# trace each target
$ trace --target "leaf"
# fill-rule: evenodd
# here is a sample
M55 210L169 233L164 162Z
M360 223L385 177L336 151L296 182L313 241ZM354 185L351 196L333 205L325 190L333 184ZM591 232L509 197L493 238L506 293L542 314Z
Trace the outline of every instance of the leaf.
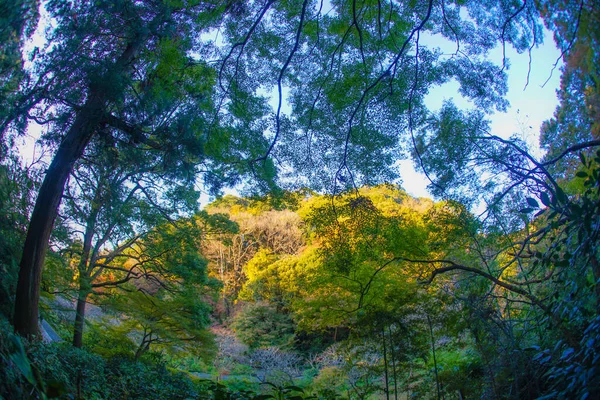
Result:
M577 177L584 178L588 177L588 173L584 171L578 171L576 174Z
M289 385L291 386L286 386L285 389L292 391L296 391L302 393L305 391L301 388L297 386Z
M559 202L564 204L568 202L568 199L566 195L563 190L559 187L557 187L556 193L556 197Z
M34 379L33 373L30 362L27 356L22 342L18 336L13 336L12 339L13 343L18 350L9 356L9 357L15 364L30 383L35 384Z
M519 212L524 214L528 214L534 211L532 208L524 208L520 210L519 211Z
M563 353L561 357L562 360L566 360L568 358L574 353L574 349L572 348L567 348Z
M547 193L546 192L542 192L540 195L540 199L545 206L549 207L551 203L550 199Z
M534 208L539 208L539 204L538 203L534 198L528 197L526 200L529 206L533 207Z

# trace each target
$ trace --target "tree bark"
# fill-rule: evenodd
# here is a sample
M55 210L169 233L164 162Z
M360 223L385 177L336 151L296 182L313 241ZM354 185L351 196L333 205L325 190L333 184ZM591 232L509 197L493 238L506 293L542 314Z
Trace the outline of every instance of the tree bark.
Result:
M441 398L441 390L438 373L437 359L436 356L435 341L433 332L433 328L431 320L428 314L426 314L426 318L428 323L429 330L431 343L432 353L434 364L434 369L436 385L437 393L437 399L440 400Z
M102 178L98 178L98 183L91 206L91 211L87 219L83 247L80 260L78 267L79 275L79 292L76 310L73 340L73 346L77 348L82 348L82 341L85 317L85 312L87 299L91 293L91 282L90 275L94 262L94 257L90 258L92 243L95 231L97 217L102 203Z
M394 399L397 400L398 398L397 377L397 371L395 359L395 346L393 340L392 332L391 327L392 326L388 325L388 331L390 343L390 350L392 365L393 376L394 392Z
M50 236L57 215L65 184L72 170L74 164L82 155L85 148L89 142L102 118L105 102L102 95L92 93L61 143L48 169L37 198L28 229L20 265L15 302L14 325L15 332L26 337L39 336L38 316L40 287L43 266Z
M135 353L134 357L135 361L138 361L140 357L148 351L153 340L152 337L152 331L148 332L146 328L144 328L144 334L142 340Z
M385 390L386 400L390 400L389 387L388 365L387 354L387 350L385 334L385 327L382 326L382 332L381 330L382 336L383 353L384 365L384 372L385 386Z
M81 348L82 344L83 330L85 318L85 312L87 301L89 295L89 291L82 289L79 293L77 304L75 319L74 327L73 346L77 348Z

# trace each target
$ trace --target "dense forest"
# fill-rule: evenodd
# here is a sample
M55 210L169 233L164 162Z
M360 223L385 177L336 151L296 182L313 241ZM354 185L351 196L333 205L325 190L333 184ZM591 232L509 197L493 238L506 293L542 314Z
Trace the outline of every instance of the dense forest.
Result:
M600 8L595 0L65 0L0 0L0 399L600 399ZM520 132L495 132L489 124L491 114L507 110L508 48L535 58L534 48L552 39L561 53L552 71L561 75L557 109L539 129L539 148L526 141ZM411 159L428 184L432 199L411 197L402 187L400 160ZM452 82L472 107L464 109L447 100L439 110L429 110L425 99L430 90ZM25 156L24 139L35 138L34 156ZM431 43L452 45L451 54ZM499 60L489 55L501 48Z

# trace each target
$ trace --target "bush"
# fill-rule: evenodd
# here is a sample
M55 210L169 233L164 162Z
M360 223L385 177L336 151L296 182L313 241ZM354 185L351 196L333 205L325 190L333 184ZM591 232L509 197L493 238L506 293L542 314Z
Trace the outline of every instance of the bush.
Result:
M236 333L238 338L251 348L270 347L270 346L283 347L291 347L293 344L295 327L294 323L289 315L277 311L276 307L270 304L262 303L253 303L249 304L236 315L232 324L232 328Z
M138 363L129 357L117 356L107 359L82 349L77 349L66 343L48 343L39 342L28 344L11 333L12 328L6 320L0 320L0 398L7 400L33 398L56 397L74 399L162 399L214 398L209 392L184 373L169 371L160 356L149 357Z
M74 347L66 342L49 344L38 343L29 348L31 363L37 367L46 382L51 382L63 387L69 393L75 394L76 398L95 399L104 398L103 393L106 387L107 378L105 373L106 363L102 357Z

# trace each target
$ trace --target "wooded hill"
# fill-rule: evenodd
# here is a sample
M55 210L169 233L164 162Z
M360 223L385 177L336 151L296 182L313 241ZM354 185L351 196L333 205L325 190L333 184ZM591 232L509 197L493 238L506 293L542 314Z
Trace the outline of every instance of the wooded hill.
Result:
M257 198L222 197L193 217L155 228L136 243L123 242L119 256L112 256L117 249L101 251L91 276L95 277L87 301L101 307L84 325L75 316L73 303L64 304L64 299L76 299L88 277L80 276L81 243L76 241L50 258L42 285L45 299L43 315L62 335L66 343L51 343L36 349L37 366L50 381L76 370L79 378L67 378L67 391L78 390L83 397L108 395L109 371L88 364L88 358L102 356L106 363L131 363L153 369L158 359L163 368L191 373L192 377L177 376L203 394L220 388L231 396L252 397L252 393L284 393L322 398L497 397L516 391L519 397L534 397L565 385L574 364L582 371L594 371L595 312L598 300L591 263L586 273L586 249L568 250L574 233L585 244L588 206L598 186L592 183L600 159L590 163L591 169L579 178L589 189L563 207L556 199L543 197L537 217L528 221L524 229L500 232L484 225L458 202L415 199L394 185L367 187L335 197L306 192L289 192ZM73 353L68 343L74 335L81 338L84 350ZM162 393L177 396L169 382L160 381ZM43 357L67 349L68 357L55 355L51 364ZM137 366L134 371L144 380L148 373ZM581 390L576 381L561 390ZM596 378L588 374L591 389Z

